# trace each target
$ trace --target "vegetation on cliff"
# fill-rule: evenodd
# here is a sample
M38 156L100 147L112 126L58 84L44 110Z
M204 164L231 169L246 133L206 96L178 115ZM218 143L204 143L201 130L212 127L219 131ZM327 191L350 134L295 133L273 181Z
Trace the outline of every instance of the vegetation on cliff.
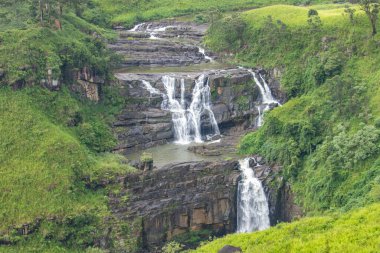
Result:
M261 129L244 137L240 146L241 152L247 154L260 154L270 161L284 166L283 174L293 185L299 202L307 213L317 213L338 209L347 210L380 200L378 182L380 177L379 156L380 132L378 128L379 114L379 89L377 84L379 71L375 66L380 56L378 46L379 36L372 36L371 27L364 12L359 10L359 6L329 5L325 4L305 7L282 5L267 7L245 12L239 16L227 17L216 22L211 27L206 42L210 46L221 51L231 51L236 54L235 61L243 62L246 66L260 66L270 69L275 67L280 74L282 88L290 99L284 106L277 108L265 116L265 124ZM231 40L223 37L219 27L232 26L246 27ZM346 13L345 9L357 9L352 21ZM232 44L228 41L240 41Z
M240 15L230 15L214 22L205 41L207 45L215 50L235 54L230 60L246 66L260 66L274 71L289 99L287 103L266 114L264 126L257 131L246 135L240 143L240 152L246 154L262 154L269 162L283 165L282 176L291 183L296 194L298 203L303 207L305 214L311 216L324 214L324 217L305 218L287 225L282 224L263 232L244 235L233 235L217 240L200 248L195 252L215 252L227 244L242 247L244 252L374 252L379 250L378 228L375 216L379 213L379 205L380 197L380 165L379 161L380 135L379 123L380 119L380 90L378 84L379 70L376 66L380 56L378 35L373 33L373 28L368 16L358 5L340 5L327 4L302 7L283 5L276 5L244 12ZM232 39L221 32L222 27L235 31Z
M132 250L137 247L137 239L129 236L139 225L126 223L111 215L108 205L108 194L118 194L112 186L118 176L135 171L128 164L124 157L108 153L117 144L109 124L126 100L114 93L114 88L108 84L112 67L117 63L118 58L106 49L105 43L114 37L114 33L89 23L80 17L80 8L84 1L44 1L42 6L35 5L37 1L2 1L0 12L0 201L0 252L78 252L101 246L102 241L107 240L107 247L117 249L120 243L129 242L123 248ZM86 72L105 81L101 88L101 101L97 103L89 101L73 91L76 84L78 73ZM46 85L48 78L58 81L57 87ZM104 186L103 181L110 182L110 186ZM41 10L44 14L40 20ZM63 9L59 14L59 6Z

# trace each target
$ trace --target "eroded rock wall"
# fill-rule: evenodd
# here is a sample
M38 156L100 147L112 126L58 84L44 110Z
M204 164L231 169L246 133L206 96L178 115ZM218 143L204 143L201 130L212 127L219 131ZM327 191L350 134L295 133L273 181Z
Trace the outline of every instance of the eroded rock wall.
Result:
M114 149L123 152L127 152L132 149L138 148L143 149L168 142L173 140L174 134L170 111L160 109L163 99L161 94L151 94L147 89L142 80L149 82L152 87L164 94L167 94L161 77L166 74L120 74L116 75L122 96L127 97L127 101L130 101L114 123L113 127L120 144ZM250 128L255 128L256 118L258 114L257 106L260 102L260 97L259 90L255 84L251 74L245 70L239 69L228 69L226 70L217 70L209 71L202 73L207 76L211 92L212 109L220 129L222 133L232 129L241 131ZM188 106L191 102L193 88L196 80L200 73L176 73L175 76L177 80L176 87L176 95L178 100L180 100L180 80L184 78L185 86L185 98ZM211 127L208 120L202 121L202 131L207 132Z
M219 162L192 162L166 166L160 169L128 176L123 179L125 187L120 194L114 196L111 201L111 205L114 215L122 219L131 220L141 217L143 228L141 236L144 248L151 252L156 252L167 241L178 235L188 232L209 229L218 235L235 232L236 226L236 193L238 180L240 175L237 161L221 161Z

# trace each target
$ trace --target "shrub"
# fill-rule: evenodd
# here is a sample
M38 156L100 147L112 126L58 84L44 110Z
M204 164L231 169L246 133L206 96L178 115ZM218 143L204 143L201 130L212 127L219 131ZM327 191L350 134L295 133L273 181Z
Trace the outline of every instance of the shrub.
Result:
M182 251L183 247L184 246L179 243L175 241L172 241L168 243L162 248L163 253L177 253L181 251Z

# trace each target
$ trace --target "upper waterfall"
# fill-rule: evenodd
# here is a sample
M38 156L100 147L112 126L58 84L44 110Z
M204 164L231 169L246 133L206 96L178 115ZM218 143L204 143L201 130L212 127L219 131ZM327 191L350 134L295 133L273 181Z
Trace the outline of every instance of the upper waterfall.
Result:
M251 158L247 158L239 161L240 167L242 174L242 179L238 185L237 217L237 232L243 233L266 229L270 227L268 203L260 180L255 177L254 172L250 167L249 163Z
M258 74L260 78L258 78L256 73L252 70L247 70L251 73L254 80L260 91L260 92L262 99L262 103L258 107L259 116L258 116L256 124L258 127L262 126L263 122L264 113L269 110L271 109L270 105L275 104L281 106L281 103L274 98L271 91L269 86L261 74Z
M192 142L202 143L204 139L210 139L221 134L213 112L211 108L210 89L208 82L208 78L203 74L195 79L191 97L191 101L187 101L185 95L185 81L183 77L179 79L173 76L166 75L161 78L165 89L165 93L160 92L159 90L155 88L148 82L144 80L142 82L147 90L152 94L160 94L163 98L161 106L162 110L167 110L171 112L174 130L175 142L181 144L188 144ZM206 135L202 135L202 123L208 123L211 125L212 131Z

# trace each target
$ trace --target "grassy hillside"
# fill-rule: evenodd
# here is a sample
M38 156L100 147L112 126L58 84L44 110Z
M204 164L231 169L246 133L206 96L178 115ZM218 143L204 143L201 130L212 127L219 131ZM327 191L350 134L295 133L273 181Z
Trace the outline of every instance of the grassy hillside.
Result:
M0 91L0 137L1 141L0 150L0 200L2 204L0 210L0 239L15 244L17 248L4 246L0 248L0 252L4 251L19 250L25 247L40 252L47 246L47 252L52 252L49 245L56 245L59 253L66 249L82 250L93 245L103 234L103 230L112 219L107 204L107 195L113 189L101 188L95 190L91 187L104 178L110 179L116 175L135 171L125 163L125 158L111 154L99 154L92 151L87 144L93 145L95 143L85 142L80 138L90 138L91 133L81 134L81 125L85 124L92 125L104 124L98 112L88 112L86 102L81 102L73 97L66 91L53 92L37 87L15 91L2 87ZM82 121L77 127L67 125L67 121L72 115L81 115ZM32 241L16 232L26 224L30 228ZM95 132L97 136L95 141L99 141L103 138L109 138L107 130ZM119 226L126 226L119 221L113 224L116 237ZM91 108L106 109L105 105L100 104ZM126 233L123 238L129 238ZM130 246L134 247L132 241Z
M362 252L378 252L380 249L380 221L379 217L380 207L379 203L342 215L338 214L330 216L307 218L288 224L280 224L265 231L246 234L236 234L230 235L207 244L192 252L203 253L215 253L226 245L232 245L240 248L246 253L252 253L256 252L265 253L274 252L278 253L327 252L335 253L344 252L351 253Z
M300 4L306 2L301 0L237 0L233 1L225 0L210 0L206 1L202 0L152 0L148 1L124 0L93 0L104 12L108 14L113 24L122 24L127 26L131 26L136 23L146 21L192 14L198 16L196 20L201 21L208 21L211 13L217 14L218 12L240 10L277 3ZM329 1L318 0L313 1L307 1L310 2L327 2ZM88 12L89 18L93 11Z
M106 49L105 43L114 37L114 33L87 22L75 13L79 11L67 4L62 15L56 14L56 1L50 1L51 18L44 17L42 25L36 17L31 1L5 1L0 4L0 188L0 252L84 252L99 252L100 240L105 237L111 242L108 247L118 251L121 247L132 252L137 246L137 239L131 235L140 225L128 224L112 216L108 206L108 194L118 191L111 185L107 187L100 186L99 181L105 179L110 180L119 175L133 172L134 168L128 166L124 157L108 153L116 142L110 128L110 121L126 102L109 84L110 71L118 59ZM88 101L71 92L71 87L76 82L74 75L84 67L107 81L101 88L101 100L98 104ZM40 81L46 77L49 68L52 72L52 78L59 80L62 85L58 92L41 87ZM59 19L62 29L58 27L53 19ZM121 237L128 245L119 245Z

